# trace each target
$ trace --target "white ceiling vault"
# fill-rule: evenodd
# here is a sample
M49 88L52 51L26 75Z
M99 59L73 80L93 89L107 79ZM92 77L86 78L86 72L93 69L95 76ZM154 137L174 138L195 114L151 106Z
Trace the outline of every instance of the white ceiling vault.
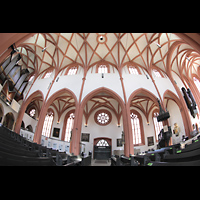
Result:
M151 72L152 67L158 68L167 74L167 56L170 48L174 43L179 41L181 42L174 51L172 55L171 62L172 70L180 76L184 75L188 77L193 73L197 73L197 69L200 64L200 56L194 49L175 34L171 33L36 33L21 44L18 48L22 56L22 65L24 65L30 69L30 71L38 75L50 68L54 68L57 73L56 74L71 64L76 63L83 67L86 73L89 67L102 60L104 60L115 66L120 71L125 63L131 61L149 72Z

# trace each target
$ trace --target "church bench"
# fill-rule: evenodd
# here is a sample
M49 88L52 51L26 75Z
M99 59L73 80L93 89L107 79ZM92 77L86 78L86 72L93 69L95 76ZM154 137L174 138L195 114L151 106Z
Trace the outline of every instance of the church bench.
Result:
M120 160L119 156L118 156L114 155L116 156L111 156L111 166L121 166L122 165Z
M128 157L124 156L123 155L119 157L118 155L114 155L116 156L111 156L111 166L138 166L138 162L132 157Z
M17 155L32 157L39 157L39 152L37 151L32 151L21 149L20 148L7 145L1 143L0 147L0 151L1 151Z
M91 164L91 155L87 155L89 156L81 156L82 161L81 162L81 166L90 166Z
M133 158L135 157L130 156L132 157L127 157L122 155L120 158L120 159L123 164L123 165L128 166L138 166L138 162Z
M182 153L194 150L199 149L200 149L200 139L195 139L197 140L193 140L192 144L187 145L186 144L184 149L181 149L181 151ZM176 153L178 152L180 151L176 151Z
M28 151L29 150L34 151L32 152L37 152L38 154L38 156L43 156L42 151L39 146L35 143L30 143L32 142L27 143L27 145L16 140L15 140L8 135L6 136L2 136L4 135L0 134L0 142L2 145L6 145L9 148L15 148Z
M200 149L196 149L196 150L185 152L182 153L182 150L177 151L177 153L175 154L164 154L163 161L166 162L184 162L196 160L200 160Z
M48 155L55 161L58 166L61 166L67 164L68 156L65 152L60 152L57 150L51 149L51 147L48 151Z
M33 157L21 156L8 153L0 151L0 166L56 166L55 162L51 159L53 158L43 157Z
M176 151L180 150L180 143L177 144L173 145L172 145L168 147L163 147L165 148L158 149L154 151L150 151L146 152L146 154L145 155L149 157L152 161L163 161L163 155L166 154L175 154L176 152Z
M139 162L139 166L144 166L149 162L151 161L149 157L145 155L134 155L130 156L132 157L137 161Z
M164 162L152 161L146 164L148 165L145 166L200 166L200 160L194 160L196 161L181 162Z

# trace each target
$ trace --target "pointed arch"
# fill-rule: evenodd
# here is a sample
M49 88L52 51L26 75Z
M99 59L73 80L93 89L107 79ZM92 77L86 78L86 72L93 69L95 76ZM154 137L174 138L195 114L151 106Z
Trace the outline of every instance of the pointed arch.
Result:
M18 115L16 122L15 130L14 131L19 134L20 130L23 117L27 107L31 102L33 100L36 98L42 98L43 103L44 101L44 97L43 93L39 90L38 90L33 93L23 102Z
M89 100L94 96L99 93L105 92L106 93L112 96L112 98L113 96L115 100L117 100L123 110L124 106L125 107L124 101L122 99L117 93L110 89L105 87L100 87L102 88L98 88L92 91L84 97L84 98L81 103L81 107L84 108L88 100Z
M142 94L147 96L148 97L154 102L155 102L155 103L159 108L159 105L157 101L158 96L157 98L154 94L147 90L143 88L140 88L131 93L131 95L129 96L128 103L129 107L131 103L131 101L133 98L134 97L139 94L142 93Z
M190 132L188 132L189 127L191 123L191 121L192 120L188 121L185 114L183 105L182 105L180 100L177 96L177 95L172 92L173 91L168 90L167 89L163 95L163 102L165 97L166 99L167 95L170 96L170 100L174 101L178 106L181 114L184 126L185 132L185 133L189 138L190 136Z
M80 107L75 111L78 112L78 116L79 117L75 118L74 127L72 135L72 141L70 146L71 148L71 153L72 151L75 155L78 154L79 150L78 145L79 147L81 132L82 122L84 107L85 107L87 102L94 96L98 94L103 92L108 94L112 96L119 104L121 106L123 122L123 126L125 135L125 143L124 152L126 156L129 156L129 154L133 154L134 153L133 148L133 144L132 132L131 127L130 116L129 112L125 103L119 95L115 92L109 89L104 87L100 87L92 91L84 97L84 98L78 107Z
M51 104L56 98L57 97L66 92L67 93L68 93L74 98L75 102L75 106L76 106L78 101L77 102L77 98L75 94L70 89L66 88L63 88L57 91L49 97L46 103L46 107L49 107Z

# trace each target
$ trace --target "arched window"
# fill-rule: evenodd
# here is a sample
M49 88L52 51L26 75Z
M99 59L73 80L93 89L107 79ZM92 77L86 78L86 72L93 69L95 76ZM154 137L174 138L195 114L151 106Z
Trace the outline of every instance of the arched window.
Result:
M65 73L65 75L73 75L77 74L78 68L77 66L73 66L73 67L68 68Z
M141 142L141 134L140 123L139 119L137 115L133 113L132 112L130 116L131 116L132 131L133 133L133 142L134 146L136 144L140 144Z
M35 116L36 110L33 108L32 108L29 113L30 116L33 117Z
M132 127L133 140L133 144L137 146L139 145L143 145L145 144L144 135L144 131L142 122L142 118L140 114L136 111L135 110L131 110L130 114Z
M156 141L158 141L158 134L159 134L161 129L163 129L163 123L162 122L158 122L157 120L157 116L160 114L156 111L154 111L153 114L153 119L154 127L155 131Z
M133 66L129 66L128 69L129 69L129 73L132 74L138 75L139 73L138 74L138 69L137 68Z
M102 139L100 140L99 140L96 146L109 146L108 142L106 140Z
M104 126L109 124L110 123L112 119L112 115L111 114L108 110L104 109L100 109L102 110L99 110L95 113L94 118L95 122L99 125L100 125Z
M158 71L154 69L153 68L153 72L156 77L162 77L161 73Z
M29 78L29 82L33 81L35 77L35 75L34 75Z
M98 73L108 73L108 67L105 65L99 65L98 69Z
M53 71L54 70L49 70L45 72L42 78L45 79L50 77Z
M54 117L54 115L53 110L48 110L48 111L45 118L43 126L42 135L46 137L50 137L51 129L52 129L52 125Z
M65 135L65 139L64 140L68 142L70 142L71 134L72 128L73 130L73 125L75 116L74 113L71 113L68 118L67 121Z

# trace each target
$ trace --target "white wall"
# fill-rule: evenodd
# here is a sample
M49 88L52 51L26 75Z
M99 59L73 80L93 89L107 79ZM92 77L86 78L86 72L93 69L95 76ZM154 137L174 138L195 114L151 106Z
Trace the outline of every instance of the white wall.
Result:
M113 115L112 121L109 125L105 126L101 126L97 124L94 120L94 115L97 110L91 114L89 119L87 128L85 125L85 120L83 116L82 129L81 133L90 133L90 142L83 142L85 145L85 152L93 151L93 144L94 138L99 137L107 137L112 139L112 154L114 150L122 150L124 147L117 147L116 140L117 138L121 138L121 136L123 129L123 124L121 119L121 126L119 129L117 125L117 120L114 114L110 111ZM121 83L120 78L118 71L114 68L110 66L110 73L104 75L103 79L101 74L96 73L96 65L95 67L90 68L87 73L82 95L82 100L92 91L98 88L104 87L114 91L124 100L124 97ZM152 93L159 98L157 91L149 75L149 80L141 69L142 75L138 75L130 74L129 73L125 66L122 70L122 74L127 100L134 91L140 88L143 88ZM78 101L83 80L83 70L80 66L77 75L64 75L65 71L63 73L58 75L59 79L58 82L55 81L50 91L48 98L52 96L55 92L63 88L67 88L71 90L76 96ZM150 125L147 125L146 119L144 115L140 110L136 109L141 115L143 120L143 125L145 136L145 145L136 147L133 148L140 149L141 151L145 151L154 146L148 146L147 141L147 137L152 136L154 137L154 145L156 145L154 125L152 120L151 113L149 115L149 119ZM176 121L181 128L182 134L185 134L183 123L180 111L177 105L173 101L169 101L167 109L170 113L171 117L169 118L170 124L173 129L173 125ZM155 82L162 98L165 91L168 90L172 91L173 93L177 95L176 91L173 85L168 77L162 78L154 77ZM43 79L39 78L34 84L30 91L28 96L37 90L41 90L45 98L47 93L49 84L52 80L52 77L47 79ZM53 128L55 127L60 128L60 137L56 139L60 140L63 126L64 118L67 111L60 118L60 124L57 124L57 113L55 116L52 128L51 136L52 138ZM176 74L173 74L179 88L181 88L183 84L179 79Z
M155 77L155 79L154 77L155 83L158 89L161 96L162 98L163 96L163 95L166 90L170 90L171 91L178 96L178 95L173 85L168 77L166 78L159 77Z
M152 81L150 77L147 79L146 75L141 75L127 74L123 74L123 78L126 94L127 99L129 99L130 95L136 90L140 88L143 88L149 91L155 95L155 96L159 98L158 94Z
M94 114L100 109L96 109L90 116L88 121L88 125L86 128L84 124L85 122L85 118L83 117L81 134L82 133L88 133L90 134L90 138L89 142L81 142L85 144L85 152L87 155L89 151L92 151L93 154L93 145L94 147L93 141L94 143L94 138L101 137L107 137L112 139L112 154L114 150L121 150L124 148L122 147L117 147L117 139L120 138L123 130L123 124L122 120L120 121L121 125L119 128L117 125L117 119L113 112L112 111L108 109L111 113L112 115L112 119L111 123L105 126L98 125L94 120Z
M122 99L123 101L124 99L123 92L121 83L119 74L117 70L115 68L114 71L116 73L113 73L113 69L112 68L111 73L104 74L104 78L102 78L102 74L98 73L95 73L96 68L95 70L94 68L92 72L92 68L90 68L87 73L86 79L83 90L82 98L81 102L84 98L84 97L92 91L98 88L105 87L112 90L118 94Z
M33 132L35 132L38 121L29 116L27 113L24 113L23 120L25 125L25 129L28 125L31 125L33 129Z

